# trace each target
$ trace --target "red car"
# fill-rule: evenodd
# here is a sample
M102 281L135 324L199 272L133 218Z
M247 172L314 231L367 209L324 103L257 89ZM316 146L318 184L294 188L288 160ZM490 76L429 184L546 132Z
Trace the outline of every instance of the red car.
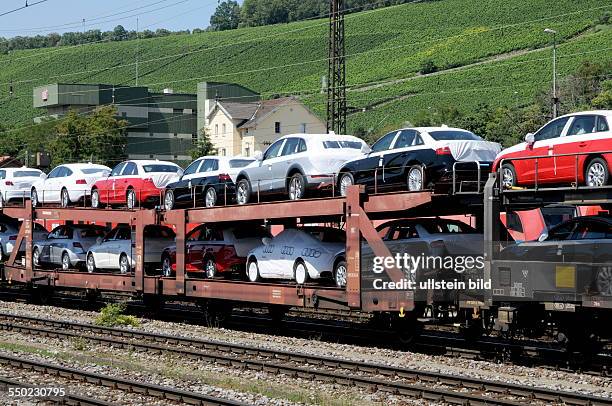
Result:
M131 160L120 163L115 167L107 178L99 180L91 187L91 205L94 209L104 205L126 205L130 209L142 205L159 204L164 189L168 183L178 180L181 176L183 171L179 166L171 162L152 160Z
M213 225L202 224L186 235L186 272L193 274L214 278L219 273L227 274L233 272L238 272L244 276L246 258L249 252L262 244L262 238L270 238L271 234L264 228L258 225L223 228ZM165 249L162 254L162 267L164 276L170 276L176 269L176 246L173 245Z
M612 153L603 153L612 151L612 133L609 128L612 123L612 110L606 110L575 113L562 116L551 121L534 134L527 134L525 142L504 150L496 158L493 168L500 170L504 187L529 186L536 184L567 184L575 182L593 187L604 186L610 184L610 168L612 168ZM522 159L532 157L532 159Z

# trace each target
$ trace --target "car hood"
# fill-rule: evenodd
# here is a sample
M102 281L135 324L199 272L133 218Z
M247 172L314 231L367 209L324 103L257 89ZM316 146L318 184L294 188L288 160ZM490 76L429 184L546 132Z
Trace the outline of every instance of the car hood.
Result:
M518 144L503 150L498 154L498 158L501 157L505 156L512 153L523 151L527 149L527 144L524 142Z
M493 162L498 154L501 150L501 145L494 142L470 140L458 140L456 141L438 141L436 147L447 147L449 148L454 159L463 162Z

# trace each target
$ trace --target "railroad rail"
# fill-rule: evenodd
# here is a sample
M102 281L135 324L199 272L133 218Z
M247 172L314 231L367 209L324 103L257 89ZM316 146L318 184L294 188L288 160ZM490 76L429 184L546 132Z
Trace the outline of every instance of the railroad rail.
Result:
M244 345L123 329L95 326L89 324L36 318L25 316L0 315L0 329L22 333L64 339L79 338L109 346L146 351L156 354L163 353L189 359L204 360L227 366L287 375L352 386L360 386L421 399L459 404L479 405L484 404L519 405L538 401L576 405L612 405L612 400L600 397L466 377L366 362L354 361L318 355L268 349ZM10 318L24 323L8 322ZM44 324L37 327L31 323Z
M41 362L20 357L0 354L0 364L22 369L33 370L47 374L60 376L75 380L83 381L111 388L115 388L158 398L197 405L217 405L240 406L245 404L227 399L183 390L170 387L145 383L112 376L95 373L45 362Z

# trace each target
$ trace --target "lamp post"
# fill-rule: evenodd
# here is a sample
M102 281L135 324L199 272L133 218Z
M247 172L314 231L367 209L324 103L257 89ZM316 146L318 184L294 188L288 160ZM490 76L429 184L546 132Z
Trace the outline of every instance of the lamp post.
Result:
M558 115L558 102L556 80L556 37L557 31L547 28L543 31L548 34L552 34L553 38L553 82L552 80L553 88L553 118L556 118Z

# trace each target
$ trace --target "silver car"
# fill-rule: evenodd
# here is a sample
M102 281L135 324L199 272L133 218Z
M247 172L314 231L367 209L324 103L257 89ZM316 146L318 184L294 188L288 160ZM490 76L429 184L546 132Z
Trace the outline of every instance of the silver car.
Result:
M236 199L238 204L245 204L251 202L254 196L278 194L287 196L291 200L298 200L304 197L307 191L331 189L335 183L338 171L346 161L359 157L368 152L369 148L364 141L356 137L331 133L323 135L319 134L293 134L282 137L271 145L263 154L258 152L255 156L255 162L245 167L237 176Z
M12 252L18 236L21 225L21 222L6 216L1 216L0 221L0 260L5 260ZM33 238L34 241L43 238L48 234L48 230L38 223L34 223ZM23 241L20 248L19 252L25 252L25 244Z
M35 266L56 265L61 265L62 269L66 270L84 265L87 252L92 245L96 244L98 238L103 238L107 230L105 227L97 225L60 225L52 230L45 238L35 242L33 250L33 261Z

